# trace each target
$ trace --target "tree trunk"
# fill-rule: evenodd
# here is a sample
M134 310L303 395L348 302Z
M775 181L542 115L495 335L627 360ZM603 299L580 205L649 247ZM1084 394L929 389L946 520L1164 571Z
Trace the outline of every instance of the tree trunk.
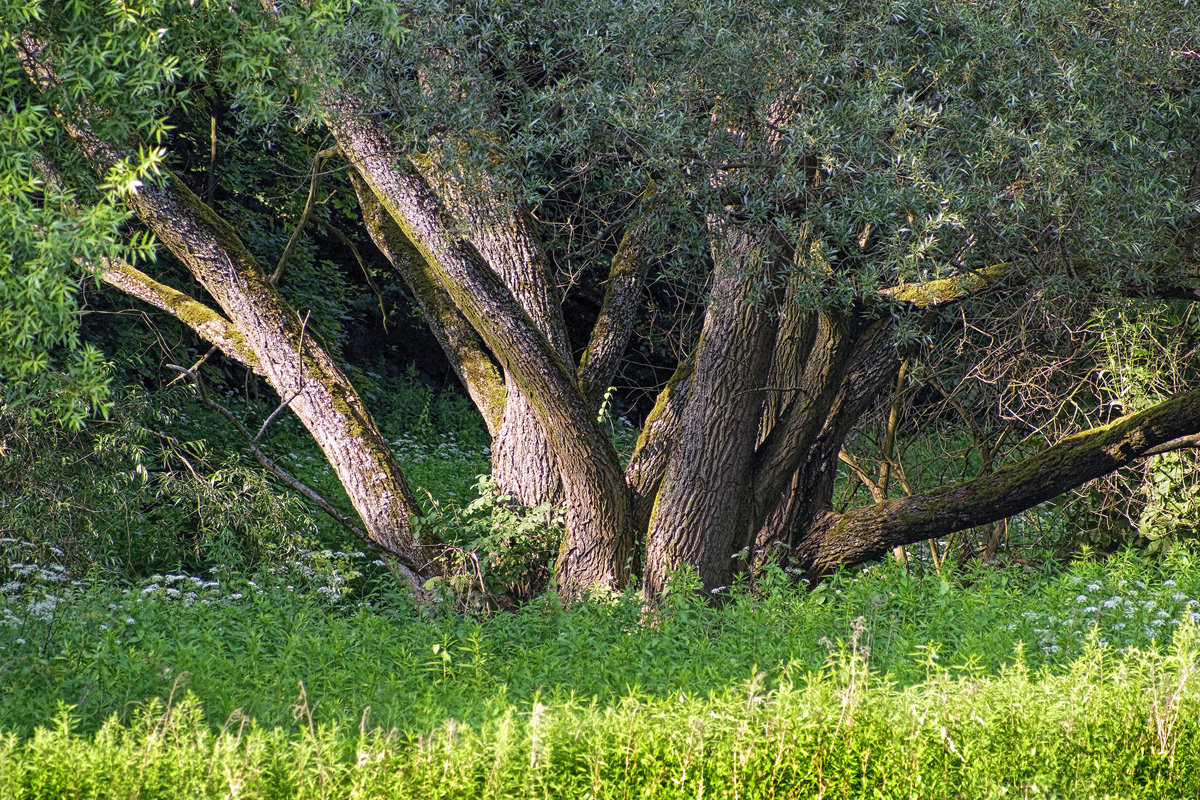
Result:
M1194 390L1146 410L1119 418L1109 424L1069 436L1037 455L973 480L918 495L892 499L839 514L825 510L799 537L791 556L812 574L821 574L842 565L877 559L893 547L903 545L1008 518L1137 459L1174 448L1195 446L1192 438L1200 427L1200 390Z
M138 216L185 265L212 296L244 340L268 381L310 432L337 475L362 520L369 539L380 551L396 557L408 570L414 585L432 560L426 545L415 540L410 519L420 509L388 446L348 379L295 311L282 299L232 229L170 172L161 187L144 187L126 200ZM119 157L117 152L81 127L71 132L95 166L106 169Z
M569 363L570 352L559 294L541 247L533 233L529 218L517 209L509 196L487 175L475 177L478 185L466 186L449 171L416 158L412 161L441 200L446 212L511 293L559 358ZM557 505L564 499L554 451L533 406L514 376L505 374L506 401L501 424L492 439L492 476L498 487L524 506Z
M352 102L327 108L327 121L341 147L384 208L436 273L439 282L493 353L508 376L529 399L561 471L566 502L566 533L561 547L557 571L560 591L574 596L593 586L618 589L628 580L632 526L630 495L615 451L597 421L575 373L504 282L490 267L473 243L453 234L455 228L436 194L422 177L394 160L388 136L376 121L359 113Z
M715 275L711 300L696 351L696 363L677 435L648 527L644 587L649 596L660 594L672 572L684 565L694 568L706 590L727 583L732 574L734 545L743 538L753 459L763 402L763 384L768 372L776 333L772 298L754 298L764 278L770 281L773 260L761 241L730 225L720 224L714 232L718 238L713 248Z

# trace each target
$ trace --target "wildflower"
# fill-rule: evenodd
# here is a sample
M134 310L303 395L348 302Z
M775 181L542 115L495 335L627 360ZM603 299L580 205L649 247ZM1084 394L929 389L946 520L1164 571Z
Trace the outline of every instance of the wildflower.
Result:
M1180 592L1175 592L1172 596L1173 601L1178 602L1183 601L1187 599L1187 594Z
M1163 582L1163 586L1168 587L1172 587L1176 586L1176 582L1172 579L1168 579Z
M1112 609L1116 607L1120 602L1120 598L1111 598L1104 601L1102 605L1106 609Z
M1089 606L1083 609L1083 613L1088 614L1092 614L1097 612L1098 608L1094 606Z
M1095 581L1087 585L1087 589L1090 591L1099 591L1101 588L1101 582Z
M29 609L29 613L35 618L42 621L49 621L52 619L58 603L57 598L52 595L49 595L44 598L30 605Z
M1088 596L1081 594L1076 597L1076 603L1081 604L1081 605L1088 602Z

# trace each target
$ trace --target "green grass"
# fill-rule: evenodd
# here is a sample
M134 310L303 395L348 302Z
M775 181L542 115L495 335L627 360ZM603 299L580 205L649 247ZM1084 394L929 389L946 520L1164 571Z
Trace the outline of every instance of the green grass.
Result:
M380 591L363 602L330 590L330 572L277 572L252 583L233 579L207 586L188 576L165 576L125 590L107 581L56 581L55 571L35 568L5 583L5 624L0 625L0 729L9 732L0 761L0 781L12 797L224 797L237 784L236 796L389 797L728 797L811 796L868 797L1194 797L1200 760L1200 699L1193 597L1200 595L1200 567L1188 552L1176 549L1164 562L1132 553L1106 563L1080 561L1064 572L981 571L962 576L911 575L890 567L841 576L808 593L776 575L751 591L738 586L718 608L683 597L651 614L630 594L562 608L551 598L514 612L476 618L449 610L418 613L399 596Z
M243 686L193 682L193 693L170 681L155 693L169 699L130 704L97 728L73 710L61 710L34 732L0 738L0 798L138 797L1195 797L1200 765L1195 627L1185 626L1168 648L1120 653L1091 643L1075 659L1034 671L1016 661L992 673L945 669L924 655L921 679L905 686L872 668L861 639L825 655L814 671L791 665L727 682L693 676L691 687L668 690L653 681L591 698L559 685L513 697L499 689L493 669L504 671L503 661L483 669L480 651L451 644L451 662L430 650L424 660L376 664L373 671L359 659L402 650L378 637L349 652L344 638L320 656L306 652L313 640L235 655L250 639L243 633L221 649L250 669ZM569 665L549 663L545 653L511 653L508 663L530 660L556 678L572 673L587 687L591 675L629 669L607 649ZM684 643L671 630L674 618L660 620L643 641L663 646L642 664L697 661L703 654L695 636ZM406 713L423 724L399 729L376 725L386 715L387 689L396 682L411 688L390 699L419 707ZM233 710L222 719L213 713L217 695L232 700L244 694L277 721L270 725ZM384 714L361 709L356 720L340 702L346 694L358 698L373 673ZM267 673L283 666L312 680L289 691L290 701L270 710L263 702L288 690ZM342 620L359 633L372 631L359 615ZM585 626L603 615L567 612ZM400 637L411 636L414 623L393 622ZM132 648L148 654L153 649L141 640ZM312 621L326 632L346 629Z

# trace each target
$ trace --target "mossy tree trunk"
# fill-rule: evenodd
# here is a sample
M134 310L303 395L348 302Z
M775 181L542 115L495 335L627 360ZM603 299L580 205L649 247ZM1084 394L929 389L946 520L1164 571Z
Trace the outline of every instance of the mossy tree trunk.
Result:
M414 539L411 519L420 509L391 451L351 383L298 313L279 295L233 231L176 177L169 174L162 187L147 187L130 197L129 204L138 216L191 272L210 294L253 354L257 367L309 431L325 455L362 520L370 541L382 552L396 557L414 576L427 570L432 559L428 545ZM77 137L90 157L101 167L111 162L116 153L80 132Z

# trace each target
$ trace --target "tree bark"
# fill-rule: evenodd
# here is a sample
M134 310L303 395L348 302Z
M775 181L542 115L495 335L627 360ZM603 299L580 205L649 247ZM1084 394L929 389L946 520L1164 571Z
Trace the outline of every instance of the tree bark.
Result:
M495 436L501 425L505 406L506 388L500 371L476 333L455 305L449 294L441 285L429 265L387 213L361 177L354 170L350 170L350 179L355 189L364 223L375 244L394 267L411 290L423 316L452 366L484 420L490 435Z
M410 159L442 203L445 212L496 275L500 278L560 359L570 363L570 352L559 294L549 266L527 215L518 210L508 194L488 176L474 176L475 185L467 186L449 170L421 159ZM514 376L505 373L505 403L501 423L492 441L492 476L498 487L524 506L557 505L562 501L562 485L555 453L530 400Z
M1194 390L1146 410L1119 418L1110 424L1071 435L1037 455L974 480L922 494L892 499L841 514L826 511L801 538L793 550L794 559L812 573L823 573L842 565L876 559L895 547L1008 518L1140 458L1150 455L1169 443L1200 432L1200 390Z
M413 589L419 591L419 575L432 562L427 545L414 539L411 517L421 511L387 444L344 373L320 345L295 310L283 300L231 227L168 170L160 184L142 186L124 197L128 206L193 274L241 334L270 384L309 430L342 483L375 548L396 558L406 568ZM93 168L103 174L128 154L95 135L84 118L63 119L64 128ZM41 89L57 84L57 75L47 59L46 45L28 33L14 42L17 53L34 84Z
M763 403L763 384L767 375L776 335L773 300L752 302L764 279L770 281L773 265L769 250L762 241L728 223L714 225L714 288L696 352L696 363L679 430L653 511L648 531L644 586L650 596L661 594L672 572L685 565L695 569L705 590L726 584L732 574L735 545L744 535L754 451Z

